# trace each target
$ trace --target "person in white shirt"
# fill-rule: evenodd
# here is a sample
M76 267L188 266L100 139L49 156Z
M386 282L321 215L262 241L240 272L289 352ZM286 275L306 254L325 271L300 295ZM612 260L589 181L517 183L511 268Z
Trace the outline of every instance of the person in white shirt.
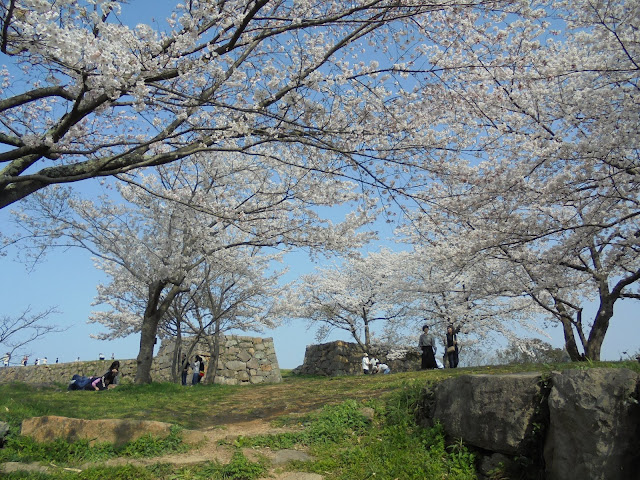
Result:
M370 372L370 363L369 358L367 353L366 352L363 356L362 361L362 369L364 374L369 374Z
M378 363L376 367L378 372L382 372L384 374L390 374L390 369L388 365L384 363Z

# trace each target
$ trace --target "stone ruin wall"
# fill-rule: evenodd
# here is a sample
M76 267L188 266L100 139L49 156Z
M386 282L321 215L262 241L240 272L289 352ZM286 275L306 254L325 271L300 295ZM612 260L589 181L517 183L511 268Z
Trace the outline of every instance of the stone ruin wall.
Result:
M77 361L55 364L39 365L17 366L8 367L4 368L0 367L0 383L20 382L29 384L42 385L56 383L68 383L74 374L86 376L96 376L103 375L111 364L112 360L108 359L107 360L85 361ZM119 381L126 383L132 382L136 371L136 359L128 359L126 360L120 360L121 366Z
M224 336L220 347L221 353L215 383L235 385L266 383L280 383L282 379L272 338L263 338L239 336ZM20 382L34 384L68 383L74 374L89 376L103 375L111 364L111 359L93 361L78 361L56 364L0 367L0 383ZM164 341L154 359L151 374L153 381L160 382L171 382L171 366L173 343ZM137 368L135 359L120 360L121 365L119 381L123 383L133 382ZM196 346L192 358L198 353L204 358L208 369L210 361L208 351L203 342L202 347ZM188 383L190 384L191 373L190 369Z
M341 341L336 341L327 343L307 346L303 364L292 371L296 374L321 375L326 376L349 375L362 374L362 350L357 344ZM375 357L382 363L386 363L390 368L392 373L420 370L420 351L416 348L401 348L382 345L373 345L369 354Z
M221 335L220 354L214 383L233 385L267 383L281 383L282 378L272 338L266 338L230 335L229 336ZM170 381L171 367L174 350L174 342L164 340L155 359L159 365L155 373L165 381ZM202 341L195 346L190 357L192 361L196 354L200 355L205 361L205 376L212 363L208 346L206 342ZM182 340L182 351L187 352L191 345L187 338ZM188 383L192 382L189 377Z

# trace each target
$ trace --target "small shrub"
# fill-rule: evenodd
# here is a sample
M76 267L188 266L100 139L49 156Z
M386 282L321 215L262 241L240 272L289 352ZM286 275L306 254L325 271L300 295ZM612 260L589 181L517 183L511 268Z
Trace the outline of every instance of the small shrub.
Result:
M231 462L221 468L220 472L223 479L240 480L252 480L258 478L264 474L267 470L265 466L259 463L250 462L240 451L236 451L233 456Z

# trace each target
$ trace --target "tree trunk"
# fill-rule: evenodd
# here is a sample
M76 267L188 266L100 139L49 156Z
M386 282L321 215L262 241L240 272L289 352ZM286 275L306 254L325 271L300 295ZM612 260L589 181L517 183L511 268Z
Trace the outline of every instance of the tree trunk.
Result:
M153 351L160 317L156 314L148 317L144 316L141 330L140 345L139 353L137 357L137 367L135 381L136 384L147 384L152 382L151 371L153 356Z
M214 334L212 342L210 336L206 336L210 355L209 363L205 378L207 384L211 384L215 383L216 372L217 374L220 346L221 328L220 330L221 321L219 317L216 317Z
M367 310L364 308L363 309L362 315L364 327L364 335L365 351L366 353L370 353L371 346L370 333L370 328L368 318L368 314Z
M586 358L592 361L600 361L601 347L608 329L610 321L613 315L614 298L607 296L602 298L591 329L589 336L585 354Z
M182 340L180 324L178 321L176 332L176 336L174 344L174 349L172 361L172 383L181 383L181 374L184 367L182 360Z
M158 326L160 321L177 295L181 292L189 290L180 286L181 281L173 283L167 280L153 281L149 286L149 294L141 328L140 348L137 360L137 368L134 382L137 384L147 384L152 382L151 371L153 357L153 350L156 338ZM161 295L165 287L172 283L171 289L161 301Z
M563 329L565 342L565 348L568 354L571 361L580 361L582 357L578 349L573 332L571 320L563 316L562 315L561 320Z

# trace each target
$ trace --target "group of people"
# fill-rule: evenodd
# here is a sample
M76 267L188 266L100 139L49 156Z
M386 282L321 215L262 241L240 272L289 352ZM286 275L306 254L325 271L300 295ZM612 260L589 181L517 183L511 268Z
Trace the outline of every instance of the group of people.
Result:
M429 369L444 368L446 364L450 368L457 368L459 361L459 345L457 336L461 328L448 325L444 340L445 349L442 363L436 358L437 348L437 344L435 336L431 334L429 324L422 327L423 332L420 336L418 345L422 352L421 357L421 369ZM362 359L362 370L364 374L371 374L380 373L389 374L390 370L389 365L380 362L376 357L369 358L368 353L364 353Z
M182 373L181 378L181 382L183 386L187 385L188 370L191 368L193 372L192 377L192 381L191 385L195 385L199 384L204 376L205 372L205 364L204 360L200 355L196 355L192 364L189 360L188 361L186 354L183 353L181 357Z
M117 385L117 379L120 368L120 361L113 361L106 373L101 376L90 376L74 375L68 386L68 390L83 390L96 391L105 390L113 387Z
M364 374L374 374L379 373L388 374L390 373L390 369L388 365L384 363L381 363L376 357L369 358L368 353L364 353L362 360L362 368Z
M438 361L435 356L437 352L436 340L434 335L429 332L429 324L422 327L423 332L420 336L418 344L422 351L421 360L421 369L428 369L443 368L444 366L440 366ZM443 357L444 362L450 368L457 368L459 361L459 345L457 335L459 332L459 328L452 325L448 325L444 341L445 349Z
M11 359L12 356L10 352L6 352L2 358L3 363L3 367L9 367ZM48 364L48 360L46 356L42 358L36 358L34 361L34 365L44 365ZM25 355L22 359L19 365L27 366L29 356ZM58 359L57 357L55 363L58 364Z

